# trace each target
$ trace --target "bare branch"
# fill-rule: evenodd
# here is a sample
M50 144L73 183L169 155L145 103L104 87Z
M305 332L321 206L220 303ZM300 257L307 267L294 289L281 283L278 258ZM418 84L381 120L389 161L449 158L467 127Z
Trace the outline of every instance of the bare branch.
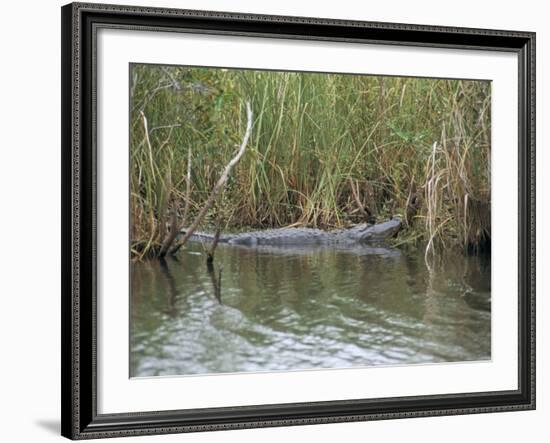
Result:
M159 257L163 258L166 254L178 233L177 216L177 209L175 205L173 206L171 213L170 228L170 232L166 236L159 252Z
M177 219L177 210L175 205L172 211L171 225L169 234L165 237L159 253L159 257L164 257L167 253L179 233L187 223L187 217L190 205L191 183L191 171L192 149L189 147L188 154L187 167L185 204L182 221L178 228Z
M151 134L155 131L165 129L172 129L177 127L181 127L181 124L171 124L173 125L168 125L158 126L151 128L149 132Z
M150 139L149 135L148 124L147 119L143 111L140 111L140 112L142 119L145 137L146 143L148 147L148 150L150 166L153 179L154 182L156 182L156 177L153 158L153 150Z
M180 84L176 79L170 72L166 67L161 67L162 71L168 76L175 90L179 91L181 88Z
M348 179L354 199L356 203L357 207L357 208L361 213L367 222L370 218L369 214L365 209L362 203L358 194L358 190L356 189L355 184L352 178L348 176Z
M162 183L163 187L162 203L160 211L158 215L159 221L159 238L161 242L166 236L166 224L165 219L172 191L171 171L168 166L165 177Z
M189 148L188 152L187 169L186 182L186 186L185 205L182 220L182 222L180 226L180 230L184 228L187 223L187 218L190 205L191 191L191 168L192 150L193 149Z
M223 189L231 171L243 155L251 133L252 127L252 112L249 101L246 103L247 115L247 125L244 137L238 152L237 153L226 166L222 174L213 189L205 204L202 208L190 227L187 229L185 234L182 239L177 242L172 249L170 253L174 253L182 246L183 246L200 224L208 211L221 191Z

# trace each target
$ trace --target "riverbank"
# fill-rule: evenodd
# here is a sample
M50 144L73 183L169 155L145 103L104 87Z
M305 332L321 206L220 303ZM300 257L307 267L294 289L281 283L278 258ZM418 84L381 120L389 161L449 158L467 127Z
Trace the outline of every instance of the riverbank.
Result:
M223 193L206 216L204 224L220 228L224 231L264 229L295 225L327 229L344 227L367 220L382 221L397 215L404 219L407 228L399 236L403 244L428 245L433 251L452 248L475 251L490 245L490 82L477 81L384 77L357 75L302 73L133 65L131 79L131 234L133 255L139 257L159 247L173 213L180 219L188 206L187 216L190 221L204 205L224 167L233 156L243 136L246 123L245 101L250 101L254 116L252 131L245 153L232 172ZM187 180L188 165L192 174Z

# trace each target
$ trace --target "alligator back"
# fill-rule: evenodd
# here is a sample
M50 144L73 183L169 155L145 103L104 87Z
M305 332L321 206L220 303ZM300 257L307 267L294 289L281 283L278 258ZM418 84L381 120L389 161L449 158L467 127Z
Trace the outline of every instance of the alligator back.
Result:
M315 244L322 244L335 239L333 233L311 228L280 228L278 229L271 229L237 234L228 239L228 243L253 246L256 245L291 245L298 244L302 245Z

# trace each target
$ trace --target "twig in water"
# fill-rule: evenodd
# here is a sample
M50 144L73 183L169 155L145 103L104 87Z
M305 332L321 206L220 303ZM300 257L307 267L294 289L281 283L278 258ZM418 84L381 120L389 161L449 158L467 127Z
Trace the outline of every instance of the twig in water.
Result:
M214 294L219 303L222 304L221 297L221 283L222 273L223 267L219 266L218 274L217 278L214 270L214 266L212 262L207 262L207 271L210 276L214 291Z
M221 228L219 224L215 232L214 238L210 249L207 254L207 263L213 263L215 250L217 246L219 241Z

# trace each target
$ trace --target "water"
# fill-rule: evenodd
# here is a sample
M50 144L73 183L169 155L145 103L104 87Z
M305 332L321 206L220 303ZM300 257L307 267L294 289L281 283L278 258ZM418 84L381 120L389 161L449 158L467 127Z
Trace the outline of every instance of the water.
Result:
M429 273L421 253L406 253L395 249L367 248L340 249L313 247L306 249L257 249L219 244L213 269L207 269L203 244L189 241L185 250L178 254L178 260L168 259L164 263L155 260L133 264L130 318L130 369L132 377L356 367L379 365L474 361L491 359L490 262L488 258L454 256L438 264Z

